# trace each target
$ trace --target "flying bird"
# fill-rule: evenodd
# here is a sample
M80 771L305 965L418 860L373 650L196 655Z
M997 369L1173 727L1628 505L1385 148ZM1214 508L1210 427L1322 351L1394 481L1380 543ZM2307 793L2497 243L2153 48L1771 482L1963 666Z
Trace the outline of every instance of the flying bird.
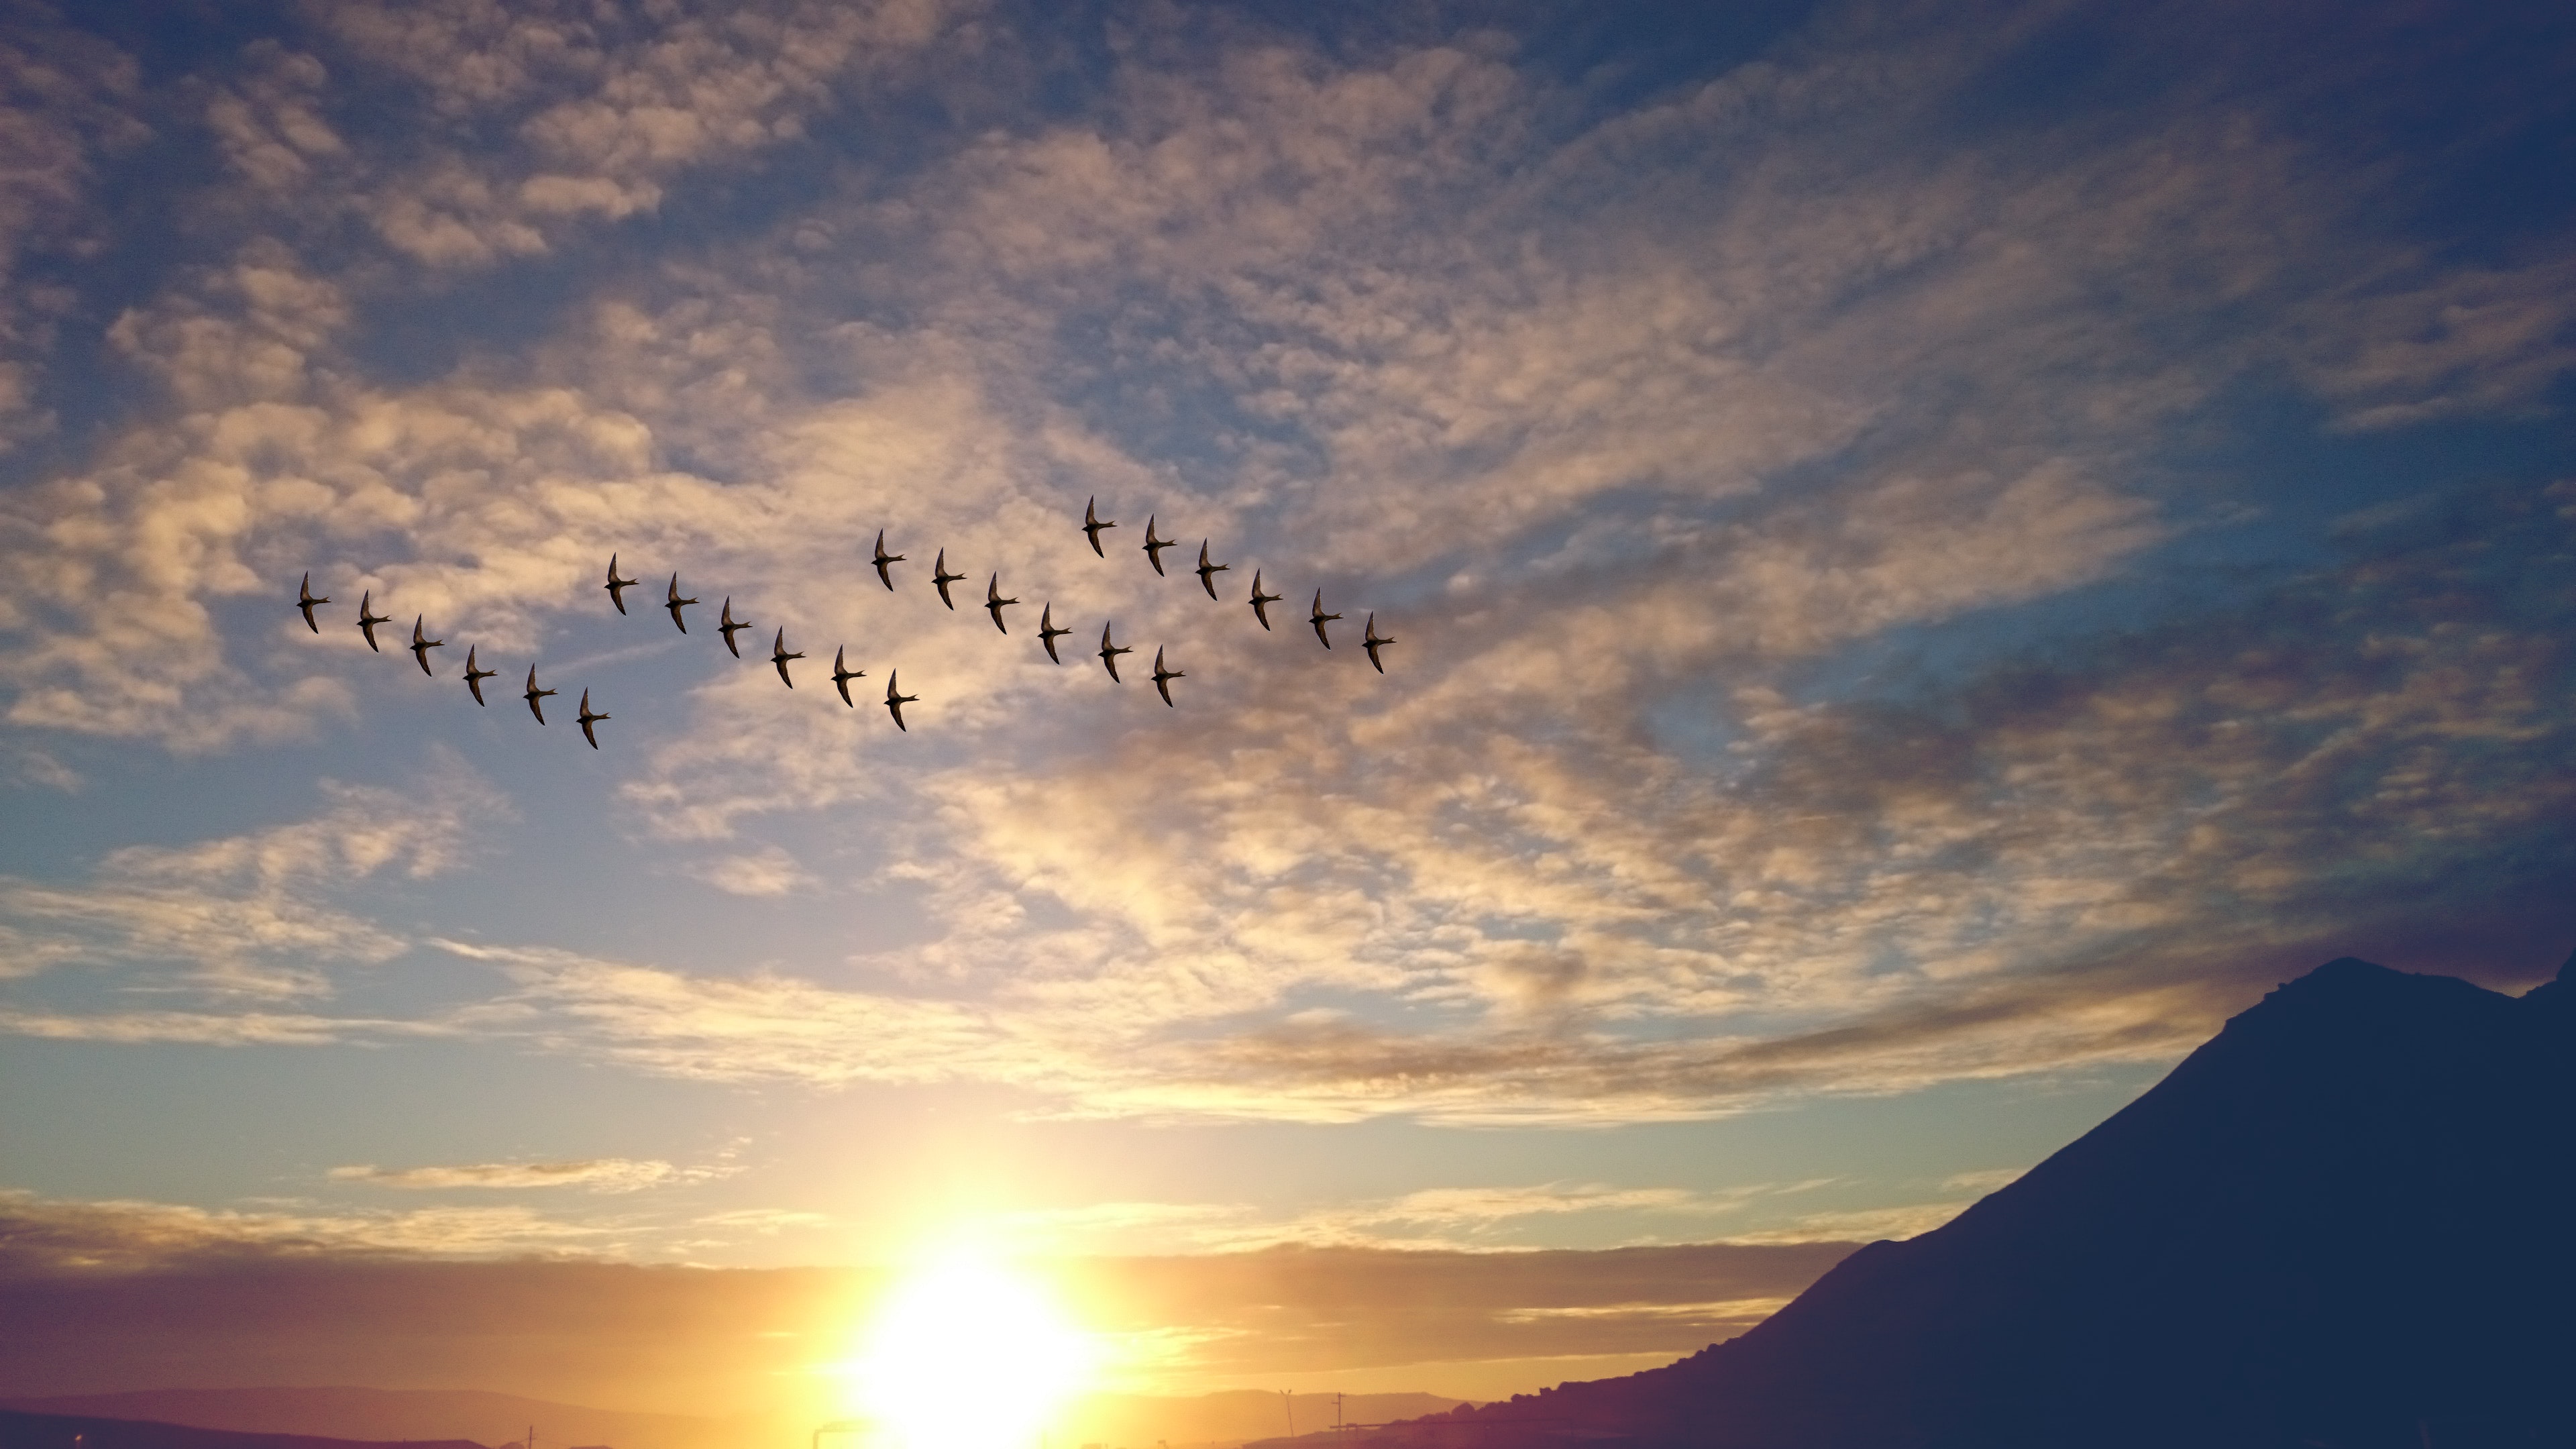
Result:
M476 655L478 646L470 646L468 663L464 678L478 705L484 705L485 701L480 689L480 680L484 678L495 677L498 671L482 671L478 669Z
M1158 692L1168 707L1173 703L1167 685L1170 680L1187 677L1184 671L1170 670L1165 667L1162 648L1158 649L1152 676Z
M953 610L953 602L950 597L949 586L953 582L962 580L965 576L961 574L950 574L945 571L944 560L944 548L938 555L934 567L934 582L944 605Z
M785 651L783 644L783 625L778 631L774 640L772 660L782 680L789 688L793 687L787 666L788 661L805 657L801 652Z
M586 688L580 700L578 720L586 739L594 750L598 749L596 738L593 726L597 722L609 720L612 716L602 713L595 713L591 711Z
M607 573L607 581L603 586L611 593L613 602L621 616L626 613L622 600L622 589L636 585L637 580L619 578L617 571L617 555L613 553Z
M1015 598L1004 598L998 595L998 573L995 572L988 583L988 595L985 607L995 623L998 630L1007 636L1007 629L1003 623L1002 609L1021 602Z
M1105 622L1099 656L1114 682L1121 682L1117 670L1115 656L1133 651L1125 646L1115 646L1111 637L1111 625Z
M1212 580L1214 572L1227 571L1231 566L1222 564L1212 564L1209 559L1209 544L1203 540L1196 571L1209 597L1214 601L1218 597L1214 589Z
M1343 617L1337 613L1327 613L1322 609L1320 588L1316 591L1310 621L1319 641L1328 649L1332 648L1325 628L1326 622L1339 620Z
M909 732L902 715L902 704L916 702L919 697L899 694L896 687L900 671L890 671L885 703L899 729Z
M848 680L864 677L864 671L848 671L844 664L845 646L837 647L832 678L846 705L854 707L848 688Z
M1378 637L1374 631L1374 612L1368 615L1364 630L1364 647L1374 668L1383 675L1383 667L1379 657L1379 649L1399 641L1391 637Z
M1161 550L1176 546L1175 541L1158 539L1155 532L1155 516L1149 515L1148 531L1145 542L1141 548L1149 554L1149 559L1158 575L1164 575L1164 570L1159 557Z
M332 602L328 596L315 596L310 594L309 588L310 576L308 570L299 586L299 598L298 605L310 629L318 635L319 630L312 611L316 605Z
M380 652L373 630L374 625L390 622L390 616L375 616L371 614L371 590L362 594L361 614L358 623L372 651Z
M426 639L422 623L425 616L417 616L410 647L426 676L435 677L428 664L427 650L443 646L443 640Z
M1097 556L1105 557L1099 537L1100 532L1117 526L1116 522L1098 520L1096 516L1096 495L1086 503L1086 514L1083 528Z
M739 658L739 650L733 637L735 633L751 628L750 623L733 621L730 614L730 600L728 595L723 604L719 630L729 651Z
M1261 573L1257 570L1250 601L1251 606L1265 631L1269 631L1271 627L1267 618L1266 607L1267 603L1280 601L1284 596L1263 593Z
M528 675L527 686L523 694L533 714L540 725L545 723L542 713L541 702L542 697L553 696L557 691L550 689L540 689L536 682L536 666L532 664Z
M682 613L683 607L699 603L694 597L685 598L679 595L677 587L677 576L675 571L672 577L668 589L666 607L679 631L685 634L687 631Z
M893 590L888 566L895 562L905 561L906 555L887 553L884 547L884 530L881 529L876 540L872 562L886 588Z
M1061 660L1054 642L1056 638L1069 635L1072 631L1053 626L1051 618L1051 601L1043 608L1040 635L1043 645L1051 660L1060 664Z

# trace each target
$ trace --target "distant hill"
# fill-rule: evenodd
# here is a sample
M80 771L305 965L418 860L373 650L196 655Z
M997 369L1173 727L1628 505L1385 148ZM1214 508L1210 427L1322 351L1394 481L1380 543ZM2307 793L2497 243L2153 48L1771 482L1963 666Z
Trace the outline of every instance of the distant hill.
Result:
M1344 1442L1352 1449L1495 1449L1583 1440L1670 1449L2305 1449L2429 1449L2576 1442L2576 961L2522 999L2342 958L2282 987L2236 1018L2138 1101L1936 1232L1861 1249L1758 1328L1661 1370L1545 1391Z
M487 1445L513 1445L534 1424L540 1449L603 1445L618 1449L799 1449L808 1444L812 1423L758 1418L729 1419L612 1411L481 1391L393 1390L356 1387L266 1387L217 1389L167 1389L0 1401L7 1409L251 1432L289 1449L280 1436L327 1436L331 1440L404 1441L472 1440ZM1063 1447L1088 1443L1149 1449L1161 1441L1173 1446L1226 1446L1283 1432L1284 1404L1277 1393L1250 1390L1185 1397L1107 1394L1082 1396L1066 1409L1049 1437ZM1379 1423L1447 1411L1465 1402L1426 1393L1347 1395L1341 1410L1347 1423ZM1295 1404L1303 1428L1325 1428L1333 1411L1328 1394L1299 1394ZM261 1449L255 1445L146 1444L103 1446L93 1439L82 1449Z
M1062 1433L1054 1436L1074 1444L1098 1443L1115 1449L1151 1449L1160 1440L1173 1446L1238 1445L1245 1441L1283 1435L1291 1405L1275 1391L1243 1390L1188 1397L1096 1394L1080 1397L1062 1417ZM1347 1394L1340 1408L1345 1423L1380 1423L1446 1412L1466 1402L1425 1393ZM1299 1393L1292 1402L1300 1430L1328 1428L1334 1412L1331 1394Z
M239 1432L99 1416L41 1414L0 1408L0 1449L395 1449L375 1442L300 1435ZM401 1449L483 1449L468 1440L411 1441Z
M298 1435L374 1441L468 1440L490 1445L518 1442L534 1424L540 1449L603 1444L619 1449L740 1449L747 1445L802 1443L810 1425L773 1426L764 1421L610 1411L493 1392L346 1387L253 1387L217 1389L170 1389L6 1400L7 1408L59 1415L89 1415L273 1435Z

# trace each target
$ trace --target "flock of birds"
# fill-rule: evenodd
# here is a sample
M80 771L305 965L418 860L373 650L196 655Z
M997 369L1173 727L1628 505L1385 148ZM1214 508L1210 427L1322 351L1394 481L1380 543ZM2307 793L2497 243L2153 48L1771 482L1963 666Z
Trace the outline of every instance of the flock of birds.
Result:
M409 647L425 675L435 678L428 652L446 646L443 640L427 637L424 614L416 617ZM1097 655L1114 683L1120 681L1117 658L1134 650L1114 643L1114 622L1105 622ZM871 564L888 591L894 590L891 566L907 561L904 554L887 552L884 530L878 531ZM884 701L897 728L909 732L901 709L920 697L899 692L899 670L889 670ZM1055 641L1073 632L1053 624L1051 601L1043 606L1038 637L1051 662L1063 663ZM1211 561L1209 542L1202 540L1195 572L1211 600L1220 600L1213 579L1232 566ZM617 555L611 554L604 587L620 615L627 614L622 592L640 586L639 580L619 576ZM770 659L784 684L794 688L789 663L807 657L786 647L783 626L775 632ZM989 579L984 607L1001 633L1008 633L1003 611L1021 600L1000 595L997 571ZM669 580L664 607L681 633L688 633L683 610L701 601L682 596L676 571ZM1158 646L1151 677L1165 705L1174 706L1169 684L1188 675L1166 665L1164 649ZM1095 554L1105 559L1100 534L1119 525L1098 517L1095 498L1087 502L1082 528ZM357 624L371 650L381 652L375 630L392 617L372 614L372 590L364 592ZM832 679L845 705L856 707L848 683L866 673L846 667L846 645L836 648ZM1268 607L1284 597L1264 592L1262 573L1257 569L1248 602L1264 631L1272 630ZM1160 554L1179 543L1157 537L1157 518L1149 517L1143 549L1157 576L1167 576ZM722 603L718 631L730 653L741 659L735 635L754 627L733 617L729 596ZM478 706L486 703L481 682L498 674L478 667L478 646L470 646L463 677ZM591 748L599 748L595 725L612 717L592 710L589 689L583 689L576 718ZM313 610L332 599L311 594L309 570L301 580L296 606L315 635L321 633ZM545 724L541 702L558 691L538 686L537 665L531 664L522 696L539 724ZM1320 587L1312 601L1309 622L1323 648L1333 647L1326 626L1344 616L1325 611ZM1362 644L1374 669L1384 673L1380 651L1398 640L1376 634L1373 611L1367 617ZM934 563L933 582L943 605L954 611L950 587L967 576L947 572L943 548Z

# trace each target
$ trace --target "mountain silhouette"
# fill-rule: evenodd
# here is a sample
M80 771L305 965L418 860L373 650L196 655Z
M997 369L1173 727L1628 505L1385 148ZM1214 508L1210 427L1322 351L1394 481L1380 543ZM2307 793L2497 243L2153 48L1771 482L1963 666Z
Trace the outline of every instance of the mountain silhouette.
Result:
M484 1449L481 1445L465 1440L411 1440L398 1445L301 1435L228 1431L158 1422L80 1415L59 1415L0 1409L0 1449Z
M2008 1449L2085 1445L2143 1449L2409 1449L2576 1444L2576 1262L2569 1231L2576 1194L2576 957L2552 981L2517 1000L2450 978L2409 975L2346 957L2271 992L2111 1119L1935 1232L1860 1249L1760 1326L1673 1365L1624 1378L1572 1384L1366 1436L1387 1449L1482 1449L1583 1440L1690 1449Z
M495 1392L334 1386L167 1389L0 1399L0 1407L47 1415L109 1418L253 1433L362 1441L456 1440L498 1444L521 1437L532 1424L544 1445L610 1445L620 1449L731 1449L803 1442L811 1424L606 1410Z

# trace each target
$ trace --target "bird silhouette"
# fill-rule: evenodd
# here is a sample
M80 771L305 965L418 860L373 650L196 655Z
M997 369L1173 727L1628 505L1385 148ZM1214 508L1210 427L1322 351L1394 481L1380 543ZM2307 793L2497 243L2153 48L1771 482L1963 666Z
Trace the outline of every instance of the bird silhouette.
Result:
M1368 615L1364 630L1364 647L1374 668L1383 675L1384 670L1379 655L1379 649L1399 641L1391 637L1378 637L1374 630L1374 612Z
M848 671L844 664L845 645L836 649L832 679L846 705L854 707L848 688L848 680L864 677L864 671Z
M734 621L730 614L730 600L728 595L723 604L719 630L728 649L735 657L740 658L739 650L734 638L735 634L751 627L750 623Z
M772 660L782 680L789 688L793 687L787 666L788 661L805 657L801 652L785 651L783 644L783 626L778 630L774 640Z
M1271 602L1278 602L1284 597L1276 594L1265 594L1262 589L1262 575L1257 569L1250 600L1250 604L1263 628L1268 632L1271 628L1266 612L1266 605Z
M672 576L668 589L666 607L679 631L685 634L687 631L682 613L683 607L697 604L699 601L694 597L684 598L678 594L676 571Z
M555 690L538 688L536 681L536 666L532 665L528 674L527 685L523 695L539 725L544 724L540 699L556 694Z
M479 707L486 703L480 689L480 680L484 678L495 677L497 671L482 671L478 669L476 655L478 646L470 646L468 664L463 676Z
M1004 624L1002 610L1021 602L1015 598L1005 598L998 595L998 575L996 571L988 583L988 595L985 607L995 623L998 630L1007 636L1007 629Z
M591 711L586 688L580 700L578 719L585 738L593 749L597 751L598 747L593 726L597 722L609 720L612 716L602 713L595 713Z
M310 575L308 570L304 575L299 587L298 605L311 631L318 635L319 631L313 612L314 606L331 602L329 596L312 596L309 590Z
M1321 592L1320 587L1316 592L1310 618L1310 622L1320 642L1328 649L1332 648L1325 628L1326 622L1339 620L1343 617L1337 613L1327 613L1323 610L1321 602Z
M636 586L637 580L631 579L621 579L617 572L617 555L613 553L607 573L607 581L603 586L611 593L613 602L621 616L626 613L622 600L623 588Z
M410 647L426 676L435 677L428 664L427 650L443 646L443 640L425 639L423 625L424 616L417 616Z
M1069 635L1072 631L1053 626L1051 618L1051 601L1042 610L1042 621L1039 633L1043 645L1051 660L1060 664L1061 660L1056 648L1055 639Z
M1115 646L1111 637L1112 625L1105 622L1099 656L1114 682L1121 682L1115 661L1115 656L1133 651L1125 646Z
M944 560L944 548L938 555L934 567L934 582L944 605L953 610L953 601L950 596L949 585L964 578L963 574L950 574L945 571Z
M380 652L373 630L375 625L391 621L389 616L373 616L370 611L371 607L371 590L362 594L361 614L358 621L358 625L365 636L371 651Z
M1158 539L1155 532L1155 516L1149 515L1148 533L1142 548L1149 554L1149 560L1158 576L1165 573L1159 557L1160 551L1175 546L1175 541Z
M1153 674L1152 676L1158 692L1168 707L1173 704L1168 688L1168 682L1173 679L1187 677L1184 671L1170 670L1165 667L1163 650L1158 647Z
M884 530L881 529L876 540L872 562L886 588L893 590L888 566L895 562L905 561L906 555L887 553L884 547Z
M1099 537L1100 531L1117 527L1115 521L1099 521L1096 516L1096 495L1086 503L1086 514L1083 528L1097 556L1105 557Z
M1227 571L1231 566L1222 564L1212 564L1209 560L1209 544L1203 540L1196 572L1209 597L1214 601L1218 597L1214 589L1212 580L1214 572Z
M885 702L899 730L909 731L902 717L902 704L916 702L918 697L898 693L897 685L899 670L890 672Z

